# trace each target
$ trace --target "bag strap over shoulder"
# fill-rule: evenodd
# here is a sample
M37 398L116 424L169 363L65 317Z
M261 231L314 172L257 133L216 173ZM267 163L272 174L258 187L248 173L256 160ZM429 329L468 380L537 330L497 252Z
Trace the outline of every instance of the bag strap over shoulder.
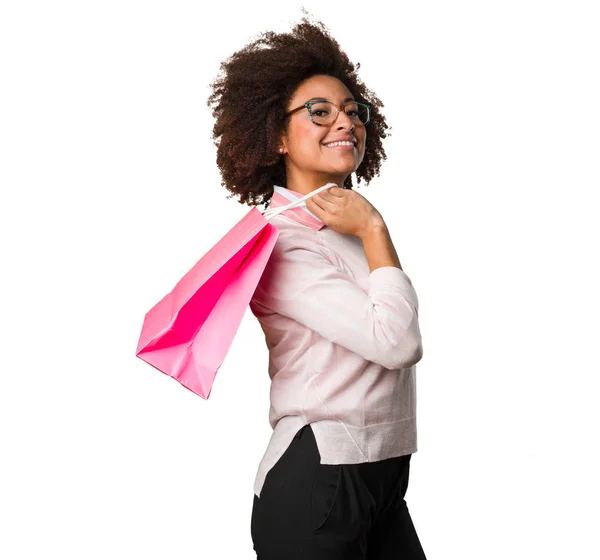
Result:
M280 207L269 209L262 213L263 217L268 220L281 213L300 204L305 200L320 192L333 186L337 186L337 183L327 183L327 184L305 195L297 200L292 202L289 204Z

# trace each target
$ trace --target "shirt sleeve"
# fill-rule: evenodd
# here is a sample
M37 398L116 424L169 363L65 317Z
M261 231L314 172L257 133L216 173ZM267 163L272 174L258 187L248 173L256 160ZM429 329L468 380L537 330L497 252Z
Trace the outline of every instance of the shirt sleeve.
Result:
M368 293L328 258L317 240L297 239L287 239L282 243L277 242L253 297L266 308L296 321L334 343L338 344L370 361L377 363L388 369L408 368L418 362L422 356L422 345L418 319L418 298L410 280L404 271L394 266L386 266L375 269L370 273Z

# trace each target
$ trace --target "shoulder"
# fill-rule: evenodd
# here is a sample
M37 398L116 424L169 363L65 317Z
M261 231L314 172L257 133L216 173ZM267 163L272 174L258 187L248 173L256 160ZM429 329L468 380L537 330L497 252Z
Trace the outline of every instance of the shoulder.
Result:
M323 253L323 243L318 234L315 230L280 214L268 220L272 225L276 227L278 231L278 235L274 249L274 253L281 255L293 249L305 248L319 253Z

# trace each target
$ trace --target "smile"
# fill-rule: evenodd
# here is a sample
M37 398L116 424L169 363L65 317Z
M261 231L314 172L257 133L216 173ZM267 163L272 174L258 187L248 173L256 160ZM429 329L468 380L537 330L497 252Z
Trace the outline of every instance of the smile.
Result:
M323 145L328 148L333 149L345 151L352 151L356 148L355 147L352 143L346 142L342 142L342 143L324 144Z

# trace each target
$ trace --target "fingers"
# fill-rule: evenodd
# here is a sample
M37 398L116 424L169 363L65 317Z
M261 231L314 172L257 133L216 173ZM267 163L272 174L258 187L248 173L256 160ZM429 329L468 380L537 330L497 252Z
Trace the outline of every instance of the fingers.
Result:
M312 197L316 199L318 197L322 200L320 201L327 200L332 200L333 194L329 193L329 189L325 189L325 190L320 192Z
M338 186L333 186L320 192L319 195L323 196L325 198L330 197L328 198L334 197L338 198L344 195L344 189L342 189Z
M313 195L306 200L308 209L309 205L309 200L320 210L326 211L326 209L335 207L339 202L341 197L329 191L342 191L344 190L337 186L334 186Z
M326 210L330 211L331 208L335 206L335 199L331 197L327 197L323 196L325 191L314 195L310 198L319 208L325 211Z
M311 197L307 198L305 202L308 208L315 213L314 210L316 208L321 209L321 208L315 199L319 196L319 192Z

